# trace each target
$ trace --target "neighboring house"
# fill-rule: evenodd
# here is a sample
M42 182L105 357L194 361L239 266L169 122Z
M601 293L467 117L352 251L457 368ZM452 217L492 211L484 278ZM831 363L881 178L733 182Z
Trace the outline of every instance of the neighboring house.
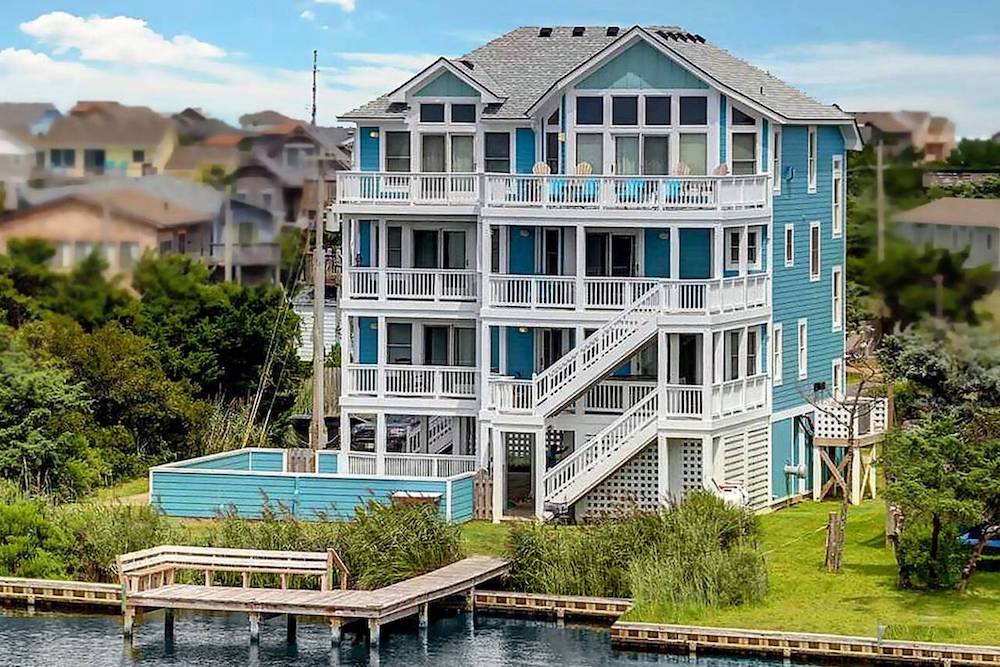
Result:
M27 134L33 136L47 133L52 123L62 115L52 103L23 103L1 102L0 107L0 129L11 130L9 129L22 130Z
M274 127L291 121L296 122L305 122L293 119L278 112L270 110L263 111L242 115L239 119L240 127L244 130L251 132L256 132Z
M205 115L200 109L190 107L170 116L178 136L182 144L198 143L210 137L223 134L238 133L239 130L220 120Z
M970 250L966 267L989 265L996 272L1000 272L1000 199L980 199L945 197L898 214L894 218L894 232L917 246L928 245L953 251Z
M494 518L545 515L566 507L579 519L632 505L650 509L695 489L738 488L758 510L819 492L826 478L817 449L830 419L805 397L845 395L845 234L846 152L862 146L852 115L814 99L679 27L601 27L518 28L457 59L439 59L402 85L340 118L356 125L352 170L338 172L330 225L339 219L343 246L343 281L339 304L343 362L338 472L389 475L405 470L490 471Z
M45 152L45 167L53 173L71 177L88 177L110 175L135 177L150 174L162 173L177 144L177 133L170 120L146 107L125 106L115 102L98 101L94 102L79 102L65 115L55 120L46 133L39 138L37 146Z
M4 210L16 208L17 196L16 190L17 186L26 183L31 175L35 164L35 150L30 144L16 137L12 131L0 130L0 203L0 215Z
M920 111L900 111L896 112L857 112L855 116L866 143L883 143L890 155L899 155L909 148L924 153L924 162L936 162L945 160L956 146L956 141L954 124L947 117L933 116L928 112Z
M247 148L233 176L237 198L268 209L280 220L289 223L296 222L300 216L300 206L303 202L303 188L308 180L315 181L317 176L316 156L320 154L333 158L324 165L324 180L332 183L336 172L350 167L350 155L338 145L348 137L347 128L312 128L299 121L289 121L279 126L273 127L245 140L240 146ZM310 200L304 208L308 211L314 210L315 206Z
M232 174L240 162L240 152L236 146L220 146L196 144L177 147L164 167L165 174L194 181L198 181L205 169L216 165L221 167L226 175Z
M997 142L995 143L1000 143L1000 132L998 132L992 136L992 141Z
M224 278L228 254L232 279L250 284L276 279L280 264L280 251L278 241L278 228L272 216L264 209L229 198L229 216L233 223L232 250L227 254L225 228L227 195L209 187L164 175L156 175L127 180L101 179L88 183L55 188L21 189L19 215L64 199L75 197L99 202L108 196L123 197L128 193L144 202L158 202L157 206L165 212L176 210L193 211L198 224L192 229L183 229L184 238L174 236L172 245L156 244L157 248L197 256L216 269L220 278Z

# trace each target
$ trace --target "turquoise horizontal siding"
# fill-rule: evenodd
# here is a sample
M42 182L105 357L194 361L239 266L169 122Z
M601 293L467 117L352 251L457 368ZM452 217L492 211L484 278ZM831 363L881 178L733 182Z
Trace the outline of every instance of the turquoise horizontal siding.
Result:
M332 474L337 472L338 464L337 454L334 452L318 452L318 472L322 474Z
M771 475L773 500L783 499L794 494L797 489L797 476L784 473L784 465L789 464L798 464L798 447L795 441L795 417L774 422L772 426L771 454L772 468Z
M452 482L452 514L451 518L452 522L459 523L469 521L473 518L474 502L474 477L470 474L469 476L456 480Z
M844 155L845 147L839 127L818 127L817 192L808 193L807 144L807 126L784 126L782 130L781 159L783 169L793 168L794 178L783 181L781 194L774 196L773 227L776 231L771 261L773 281L773 321L783 326L783 383L773 389L773 411L779 411L807 405L802 393L811 393L814 382L826 382L828 390L832 384L832 360L843 356L843 332L832 332L831 274L833 266L844 264L844 239L832 237L832 155ZM819 281L809 281L809 223L820 221L821 251L821 272ZM808 377L803 380L798 379L797 347L797 321L806 317L808 324ZM784 265L784 229L786 224L794 225L794 267Z
M442 519L446 518L446 480L393 479L354 477L324 477L308 474L269 475L212 473L189 473L167 470L153 470L152 475L151 503L170 516L192 518L211 518L232 508L242 517L260 518L268 502L272 510L286 508L297 517L306 520L350 520L359 506L371 501L389 505L394 492L428 492L441 494L439 513ZM458 490L453 497L453 521L464 521L471 518L472 477L457 482Z
M577 84L576 89L594 89L598 90L613 89L708 89L707 84L645 41L639 41Z
M284 468L284 452L280 450L266 452L256 451L249 453L250 465L249 469L253 471L270 472L282 472Z
M245 451L235 451L228 455L204 460L200 460L196 459L189 462L182 462L178 467L193 469L243 470L250 470L250 461L249 452Z

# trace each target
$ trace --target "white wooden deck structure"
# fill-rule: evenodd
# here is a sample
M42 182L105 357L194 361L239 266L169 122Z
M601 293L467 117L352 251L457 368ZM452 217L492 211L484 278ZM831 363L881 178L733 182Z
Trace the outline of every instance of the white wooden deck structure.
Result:
M343 623L355 620L367 621L371 644L378 644L381 625L417 614L421 627L426 626L429 604L452 596L465 595L468 605L472 606L474 589L480 584L508 573L511 564L505 559L482 556L470 557L408 580L372 591L347 589L347 571L335 553L210 549L168 546L123 555L120 560L125 618L124 633L127 641L131 640L134 618L139 611L166 609L164 636L173 636L173 611L179 609L248 613L251 641L258 642L261 619L267 615L288 615L288 639L294 642L295 618L301 615L327 618L330 625L332 642L339 642ZM289 589L289 577L294 575L315 576L320 579L320 590ZM212 573L219 572L241 572L243 587L214 586ZM176 584L176 573L182 570L204 572L205 584ZM278 574L282 588L252 587L254 574ZM333 568L340 570L340 589L331 590Z

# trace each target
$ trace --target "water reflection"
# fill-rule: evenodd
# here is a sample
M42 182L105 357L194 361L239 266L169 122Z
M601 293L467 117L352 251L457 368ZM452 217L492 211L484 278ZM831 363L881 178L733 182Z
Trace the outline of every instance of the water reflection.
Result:
M586 667L617 667L627 665L683 665L698 667L745 667L782 664L752 659L702 658L692 664L687 657L612 651L607 631L569 623L562 627L546 621L477 616L473 625L471 615L463 613L431 619L428 629L420 630L415 623L397 623L383 630L381 647L370 650L363 632L347 627L340 646L331 646L328 624L299 620L296 643L287 644L284 617L262 622L260 644L250 644L245 614L177 614L173 640L165 642L162 612L146 615L136 625L133 647L123 649L120 618L109 616L64 615L44 613L31 617L0 612L0 667L158 667L192 665L203 667L246 665L253 667L361 666L408 667L474 665L478 667L516 666L537 667L575 666Z

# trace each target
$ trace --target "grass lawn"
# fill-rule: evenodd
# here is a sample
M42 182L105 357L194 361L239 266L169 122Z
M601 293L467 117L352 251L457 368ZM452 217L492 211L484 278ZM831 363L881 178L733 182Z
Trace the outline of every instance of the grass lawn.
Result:
M146 502L147 498L149 482L148 475L142 475L142 476L116 484L115 486L98 489L94 495L94 499L100 501L105 501L120 500L124 502Z
M980 572L974 575L967 593L903 591L895 587L896 571L893 553L883 545L884 511L882 502L870 502L853 509L849 516L843 572L831 575L823 569L826 517L836 504L808 502L761 517L764 545L770 574L770 591L762 604L739 608L695 611L676 614L658 607L634 608L627 616L627 620L798 631L875 636L879 623L886 626L884 638L963 643L997 644L1000 633L1000 571Z

